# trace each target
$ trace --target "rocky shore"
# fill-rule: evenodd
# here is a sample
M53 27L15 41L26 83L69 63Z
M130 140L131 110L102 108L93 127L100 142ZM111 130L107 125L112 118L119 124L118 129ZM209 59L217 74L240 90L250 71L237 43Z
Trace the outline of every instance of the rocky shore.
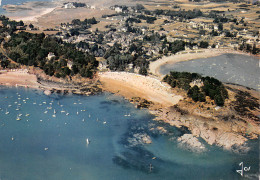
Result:
M257 139L260 133L259 118L260 111L258 102L259 98L259 94L254 91L239 87L229 86L229 92L230 98L225 107L219 108L214 107L211 102L202 104L194 103L179 90L174 92L157 80L149 77L150 83L145 77L124 73L123 74L117 73L118 83L109 84L110 81L106 81L106 87L103 83L109 78L103 78L101 82L99 77L96 77L91 80L78 77L73 77L73 79L60 79L47 76L43 72L38 72L34 69L27 72L26 70L19 70L8 72L1 72L0 79L2 85L20 86L42 89L47 96L52 93L67 94L71 93L85 95L90 95L106 91L122 95L126 98L138 108L148 108L152 114L156 116L155 120L163 121L179 128L187 127L191 134L182 137L178 139L179 143L184 147L193 148L199 151L206 150L197 138L199 137L206 141L209 145L216 145L228 150L243 151L247 149L245 142L249 139ZM131 140L134 143L152 143L148 136L141 136L137 134L135 138ZM178 98L174 104L169 103L165 104L161 103L167 97ZM129 80L133 81L130 90L126 86ZM158 89L152 93L154 85ZM164 90L163 94L160 89L161 85ZM108 77L113 78L111 72ZM135 79L143 81L137 83ZM108 85L113 87L112 89L107 87ZM126 77L119 77L126 74Z

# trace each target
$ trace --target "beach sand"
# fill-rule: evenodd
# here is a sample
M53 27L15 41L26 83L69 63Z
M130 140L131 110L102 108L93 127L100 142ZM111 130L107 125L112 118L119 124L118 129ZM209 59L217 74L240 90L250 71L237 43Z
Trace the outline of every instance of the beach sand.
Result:
M0 85L15 86L20 86L34 88L39 88L39 84L40 85L37 81L37 77L34 75L28 73L27 70L17 69L19 70L7 71L0 71Z
M168 107L177 104L182 98L182 96L176 95L171 92L171 90L170 86L165 83L164 83L157 79L151 77L147 77L136 74L123 72L104 72L106 73L101 73L99 74L100 80L103 85L103 90L104 90L118 94L123 96L129 99L133 97L140 97L153 102L158 103L164 106Z

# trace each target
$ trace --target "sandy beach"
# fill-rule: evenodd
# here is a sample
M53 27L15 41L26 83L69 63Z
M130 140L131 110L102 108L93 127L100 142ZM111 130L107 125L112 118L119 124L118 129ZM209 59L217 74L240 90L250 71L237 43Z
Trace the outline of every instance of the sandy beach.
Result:
M153 74L162 77L162 76L160 73L160 67L163 65L167 64L171 64L171 65L179 62L192 60L196 59L212 57L221 55L227 53L236 53L248 55L248 54L232 50L228 49L200 49L202 50L197 50L196 49L197 53L187 53L183 54L183 52L181 52L178 54L166 57L164 57L153 62L150 62L149 71ZM190 52L192 51L187 51Z
M20 86L32 88L39 88L39 84L40 85L37 81L37 77L35 75L31 74L29 74L27 70L19 69L15 70L11 70L7 71L4 70L0 71L0 85L13 86Z
M103 89L123 96L127 98L138 97L140 97L153 102L158 103L164 106L168 107L177 104L182 97L183 96L176 95L171 92L170 86L165 83L164 83L157 79L151 77L147 77L136 74L123 72L104 72L106 73L101 73L99 74L100 80L103 85Z
M50 13L56 9L57 8L48 8L44 10L39 13L34 15L30 15L22 17L23 16L11 17L11 18L16 21L32 22L36 22L39 20L37 19L45 15Z

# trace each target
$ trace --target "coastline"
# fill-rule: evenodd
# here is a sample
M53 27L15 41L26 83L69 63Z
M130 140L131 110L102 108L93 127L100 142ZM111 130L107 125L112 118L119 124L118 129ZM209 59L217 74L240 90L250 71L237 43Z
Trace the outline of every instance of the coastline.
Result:
M194 51L187 51L186 53L182 52L180 52L177 54L166 57L163 57L153 62L150 62L149 70L150 72L151 73L162 78L163 75L160 72L160 68L162 65L169 64L173 65L174 64L180 62L194 60L198 59L205 58L213 57L228 53L239 54L247 55L251 56L250 55L246 53L233 50L229 49L200 49L195 51L198 53L189 53Z
M100 92L99 84L96 79L94 79L90 81L85 81L80 79L76 79L72 82L69 82L65 80L59 80L58 78L50 77L46 75L40 70L34 69L35 68L30 69L30 67L28 71L28 69L0 70L0 85L12 87L22 87L35 89L39 89L43 90L46 95L49 95L54 92L66 94L70 93L84 95L90 95L95 94Z
M178 128L187 127L193 136L192 140L197 141L199 137L206 141L210 145L215 145L225 148L223 149L233 150L233 147L241 148L245 148L244 145L248 139L257 139L260 133L259 123L244 117L234 114L235 112L230 106L235 99L235 93L229 89L230 99L226 106L217 111L214 106L210 105L209 106L211 110L207 110L205 103L203 104L204 108L201 108L201 104L192 102L186 95L187 94L179 90L171 89L169 85L163 82L159 78L161 77L148 76L144 76L132 73L122 72L100 72L96 77L94 81L89 82L84 79L77 77L68 83L67 80L46 76L42 71L34 68L27 70L17 70L8 72L2 71L0 74L0 79L1 85L14 86L20 86L39 89L47 91L46 95L54 91L65 94L70 93L85 95L95 94L95 92L106 91L125 97L127 99L138 107L147 107L151 114L156 116L155 120L162 121ZM255 96L259 99L259 94L254 92ZM225 117L230 120L226 122ZM241 91L248 91L242 88ZM256 113L260 114L257 109Z
M165 107L169 107L174 105L178 103L183 97L179 95L177 95L171 92L171 89L169 85L155 78L151 77L147 77L140 75L132 73L120 72L107 72L103 73L99 73L99 77L101 82L103 85L103 90L115 93L123 96L129 99L133 97L139 97L147 100L152 102L160 104Z
M39 17L40 18L43 17L43 16L53 12L56 9L61 6L61 2L60 1L50 2L45 2L34 1L30 2L26 2L22 4L17 5L7 4L9 5L4 5L3 8L4 9L7 11L6 15L10 18L16 21L33 22L37 22Z
M36 22L38 21L38 17L39 18L54 11L56 8L48 8L46 9L40 13L36 15L31 15L23 17L19 16L15 17L17 16L10 17L14 20L17 21L32 22Z

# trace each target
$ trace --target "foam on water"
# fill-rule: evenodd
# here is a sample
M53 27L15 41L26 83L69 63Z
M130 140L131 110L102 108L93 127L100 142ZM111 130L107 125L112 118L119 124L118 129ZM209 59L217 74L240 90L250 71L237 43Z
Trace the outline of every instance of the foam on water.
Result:
M89 97L74 95L61 96L56 94L45 96L41 91L19 88L0 87L0 179L40 180L44 179L55 180L88 179L92 180L105 179L127 179L131 180L142 179L243 179L235 170L239 168L239 164L242 160L245 165L251 165L251 171L245 174L251 176L257 173L259 168L258 160L259 154L258 141L250 141L251 150L247 153L241 154L235 154L217 147L205 145L208 150L203 153L194 153L177 146L176 138L185 133L190 133L185 129L179 129L160 122L153 122L153 116L146 110L139 110L122 98L111 94L103 94ZM137 134L148 134L154 143L145 145L140 143L133 144L128 140L133 138ZM155 129L159 126L165 128L169 133L165 135ZM21 113L20 120L16 120ZM89 139L89 145L85 140ZM54 118L54 108L56 113Z

